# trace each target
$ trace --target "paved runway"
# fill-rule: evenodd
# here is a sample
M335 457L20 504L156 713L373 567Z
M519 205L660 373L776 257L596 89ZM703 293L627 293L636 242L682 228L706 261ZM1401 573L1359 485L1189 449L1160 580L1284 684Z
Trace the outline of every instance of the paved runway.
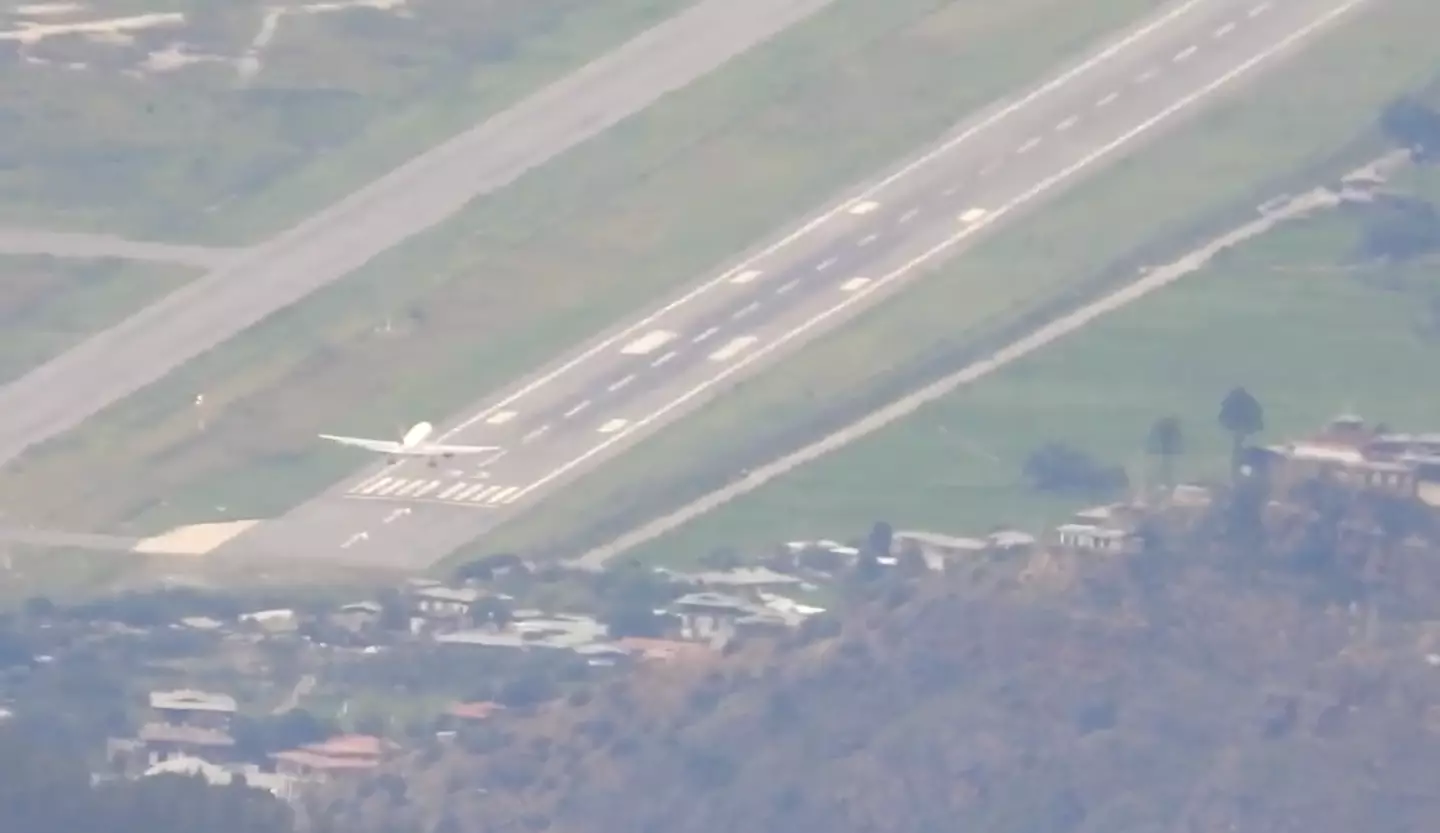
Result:
M77 346L0 389L0 466L32 446L53 438L274 313L354 271L375 256L455 214L474 198L489 193L722 65L726 61L828 5L832 0L701 0L692 7L476 127L427 152L271 240L245 250L240 257Z
M505 450L484 460L430 468L419 462L371 468L282 517L236 539L223 553L261 553L418 567L432 563L653 430L701 404L771 358L843 322L944 258L955 255L982 233L1094 171L1222 92L1237 86L1327 26L1338 23L1368 0L1188 0L1169 8L1046 84L967 120L941 142L723 272L577 351L446 426L448 441L500 445Z

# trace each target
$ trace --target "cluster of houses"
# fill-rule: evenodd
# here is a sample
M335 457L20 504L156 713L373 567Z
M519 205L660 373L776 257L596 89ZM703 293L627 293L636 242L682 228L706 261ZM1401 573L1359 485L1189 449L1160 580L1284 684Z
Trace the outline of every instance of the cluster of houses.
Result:
M736 636L787 630L824 609L796 600L817 589L808 578L766 567L742 567L701 573L659 572L686 591L655 612L670 624L664 639L612 638L604 624L589 615L517 608L513 598L479 587L413 579L404 586L400 626L412 637L463 650L569 650L595 665L614 665L626 659L660 661L706 655ZM378 737L347 735L271 754L263 761L239 761L230 731L237 704L229 696L192 691L151 693L150 716L133 738L110 741L108 754L115 772L132 776L182 773L201 776L214 783L244 782L290 798L300 785L373 770L400 750L394 743ZM1320 477L1352 490L1373 490L1440 510L1440 434L1397 434L1368 426L1357 417L1341 416L1313 438L1249 449L1242 472L1268 478L1279 501L1295 485ZM876 557L880 565L895 566L905 559L939 573L987 554L1024 555L1039 548L1122 555L1139 547L1138 525L1152 508L1133 502L1085 508L1044 536L1006 529L975 538L914 530L893 532L890 551ZM377 633L387 613L396 629L396 615L377 602L359 601L328 612L327 623L374 641L364 652L384 651ZM804 554L823 551L842 564L859 558L862 548L833 540L788 542L789 563L804 564ZM249 631L294 631L299 618L294 611L272 610L247 614L240 619ZM468 722L489 719L498 706L487 702L453 705L442 720L441 736ZM1211 502L1208 488L1183 484L1164 495L1165 508L1199 512ZM188 619L177 626L195 628L229 627L210 620ZM825 571L798 569L810 578Z
M791 628L822 609L796 601L783 593L808 587L802 579L762 567L694 574L666 573L666 577L689 590L655 612L672 625L666 638L611 638L605 625L589 615L512 608L513 598L473 586L453 586L427 579L410 579L401 595L406 637L467 650L566 650L587 658L592 665L614 665L623 660L670 662L714 655L716 648L737 635ZM268 754L264 760L247 759L233 734L238 702L227 694L184 690L151 692L147 714L133 738L111 738L106 745L111 777L147 777L168 774L199 776L214 784L242 783L292 800L308 785L370 772L402 750L394 741L367 735L344 735ZM183 619L173 627L219 632L238 639L294 637L315 617L292 610L267 610L244 614L234 624L201 617ZM360 653L377 653L386 649L381 620L388 613L379 602L362 601L340 606L321 617L329 624L373 642ZM493 703L456 703L440 716L436 733L442 740L467 723L490 719L500 706Z
M355 734L340 735L268 754L264 760L250 760L239 748L233 733L238 706L236 700L227 694L188 690L150 692L147 719L133 738L111 739L106 743L110 777L153 777L168 774L199 777L214 785L239 784L268 791L286 801L297 797L305 786L374 771L402 750L399 744L381 737ZM456 703L447 712L443 723L451 733L459 724L487 719L499 707L495 704Z
M1393 433L1353 415L1340 415L1311 437L1247 449L1242 472L1269 481L1272 509L1284 510L1294 488L1307 481L1324 480L1354 492L1378 492L1440 513L1440 434ZM953 565L970 563L984 554L1021 555L1040 549L1118 555L1136 552L1142 545L1140 523L1157 509L1194 515L1203 512L1212 502L1212 490L1204 485L1180 484L1157 496L1084 508L1042 536L1008 529L973 538L918 530L893 532L891 551L878 557L881 566L894 566L905 555L919 556L932 571L943 572ZM784 548L794 555L817 550L847 559L859 558L861 546L830 540L788 542Z

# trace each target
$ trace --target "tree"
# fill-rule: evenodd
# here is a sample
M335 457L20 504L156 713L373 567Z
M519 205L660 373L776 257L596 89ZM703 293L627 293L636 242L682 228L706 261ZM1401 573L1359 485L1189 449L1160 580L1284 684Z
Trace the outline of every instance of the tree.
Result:
M1396 144L1411 151L1418 160L1423 160L1440 150L1440 114L1411 96L1403 96L1390 104L1382 111L1379 122L1383 132Z
M1218 417L1219 424L1232 436L1232 479L1238 475L1245 443L1249 437L1260 432L1264 429L1263 407L1245 388L1236 386L1226 395L1221 404Z
M1361 255L1374 260L1404 262L1430 254L1440 247L1440 217L1432 204L1423 200L1411 198L1391 198L1377 203L1366 212L1362 237L1359 244Z
M1146 452L1159 460L1161 484L1169 489L1174 489L1174 460L1184 453L1184 440L1181 422L1177 417L1168 416L1159 419L1152 425L1146 443Z
M867 539L867 549L876 556L886 556L890 554L893 543L893 527L886 521L877 521L872 526Z

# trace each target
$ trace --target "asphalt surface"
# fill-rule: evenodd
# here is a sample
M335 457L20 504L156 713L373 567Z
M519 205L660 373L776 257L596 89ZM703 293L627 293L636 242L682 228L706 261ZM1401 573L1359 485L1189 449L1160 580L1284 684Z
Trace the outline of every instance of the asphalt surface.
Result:
M245 250L239 257L0 389L0 466L9 462L30 447L53 438L279 310L341 278L388 249L454 215L470 201L506 185L528 171L601 132L829 4L832 0L701 0L697 4L476 127L427 152L271 240Z
M1167 8L1041 86L975 115L931 149L866 185L736 265L585 346L444 426L443 440L504 447L494 458L429 467L419 461L372 467L275 521L266 522L235 540L220 552L419 567L433 563L664 424L696 408L782 352L839 325L947 257L955 256L980 235L1090 174L1272 65L1305 41L1374 0L1190 0Z

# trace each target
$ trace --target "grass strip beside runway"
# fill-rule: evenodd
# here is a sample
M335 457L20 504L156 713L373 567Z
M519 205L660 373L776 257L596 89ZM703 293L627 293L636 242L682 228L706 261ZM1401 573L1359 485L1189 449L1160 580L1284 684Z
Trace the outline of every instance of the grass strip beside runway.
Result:
M59 259L46 256L12 255L0 257L0 327L5 335L0 341L0 383L12 380L83 340L88 336L115 323L199 275L196 269L174 265L109 259Z
M12 500L17 512L52 526L152 530L180 522L275 514L354 469L355 457L319 446L312 438L319 431L390 433L417 420L449 415L669 291L691 282L855 180L930 141L963 115L1039 78L1155 5L1153 0L1111 0L1081 8L1069 0L1018 0L1001 6L933 0L837 0L836 5L515 184L334 286L258 326L0 473L0 499ZM190 403L203 391L210 412L197 412Z
M924 367L929 356L959 355L1055 297L1122 264L1124 271L1177 256L1189 244L1242 222L1260 200L1348 169L1379 147L1363 135L1385 101L1427 83L1434 71L1433 48L1420 31L1440 24L1440 9L1422 0L1399 0L1375 7L1252 85L1245 96L1213 107L1179 132L1155 143L993 237L909 291L780 363L689 419L663 431L629 454L588 474L539 509L489 534L483 548L566 552L594 544L727 482L739 468L764 462L862 413L823 419L846 402L862 402L900 368ZM937 435L937 424L917 416L747 497L647 551L651 556L687 556L730 543L756 543L826 526L831 537L856 532L884 512L913 506L911 520L968 528L984 519L1026 521L1058 507L1006 506L1017 490L1013 449L1038 445L1073 408L1033 392L1019 400L998 400L979 421L991 430L976 437L965 417L945 421L947 435ZM1182 399L1147 398L1117 377L1112 394L1108 375L1092 366L1083 374L1097 402L1112 398L1133 409L1125 416L1107 415L1136 452L1149 419L1213 395L1213 376L1196 376L1196 390ZM1162 315L1147 320L1156 351L1184 318ZM1220 304L1250 304L1251 282L1224 282ZM962 449L991 447L999 462L984 472ZM973 503L974 513L952 504L981 492L1009 497ZM929 412L953 411L972 393L960 391ZM1299 314L1296 337L1319 331ZM1214 373L1231 368L1217 352ZM877 465L882 476L872 483L864 474ZM896 470L908 472L910 480L897 483ZM1055 415L1032 414L1034 408L1060 411Z

